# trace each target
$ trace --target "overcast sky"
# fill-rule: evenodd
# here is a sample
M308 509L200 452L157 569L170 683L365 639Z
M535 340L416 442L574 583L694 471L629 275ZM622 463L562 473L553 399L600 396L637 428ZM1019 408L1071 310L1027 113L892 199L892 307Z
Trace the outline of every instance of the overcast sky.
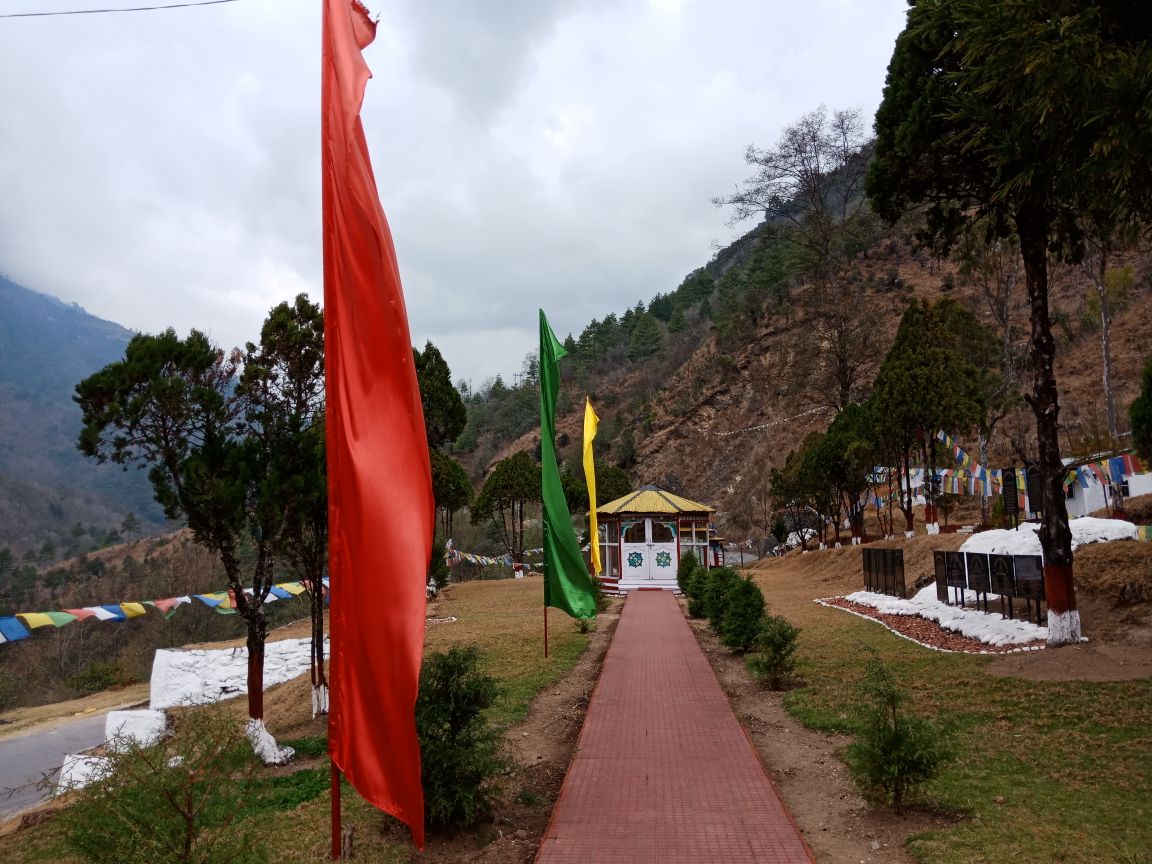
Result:
M362 112L382 202L393 229L415 344L434 341L454 372L477 386L499 371L508 379L536 343L536 309L543 306L559 336L677 286L682 278L751 224L729 229L728 214L709 203L746 177L743 148L775 144L782 128L820 104L875 113L893 43L904 22L905 0L399 0L367 2L381 18L376 42L364 52L374 73ZM256 337L268 308L303 291L321 298L319 123L320 0L239 0L225 5L157 12L0 20L0 274L139 331L202 329L228 347ZM0 13L114 6L117 0L0 0Z

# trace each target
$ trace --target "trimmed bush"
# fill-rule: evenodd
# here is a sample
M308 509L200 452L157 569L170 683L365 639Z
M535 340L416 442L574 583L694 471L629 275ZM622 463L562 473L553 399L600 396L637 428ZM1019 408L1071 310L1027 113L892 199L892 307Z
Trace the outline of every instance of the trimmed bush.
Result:
M794 673L795 657L799 630L782 616L768 616L761 621L755 640L755 652L747 658L746 663L749 672L755 680L767 684L771 690L781 690Z
M498 791L494 782L505 767L499 755L499 732L488 720L485 713L497 698L497 680L481 670L481 654L477 646L458 647L430 654L424 659L416 708L416 723L420 741L426 816L428 825L441 828L469 825L490 812Z
M730 590L743 580L734 569L723 567L709 571L703 592L703 612L708 619L713 630L719 633L723 613L727 604L727 596Z
M764 617L765 605L763 595L759 587L748 578L743 578L730 588L727 592L719 630L722 642L728 647L741 652L749 650L757 638Z
M699 562L693 552L686 552L680 559L677 571L677 583L678 587L682 593L688 594L688 590L687 583L699 566Z
M854 778L866 797L891 804L897 814L902 813L905 801L925 782L935 777L948 755L940 730L927 719L916 715L906 705L907 695L872 650L862 687L863 698L859 708L864 721L855 741L847 749L847 760Z
M689 599L688 606L688 613L692 618L704 618L704 592L707 586L708 573L702 566L698 566L687 576L685 591Z

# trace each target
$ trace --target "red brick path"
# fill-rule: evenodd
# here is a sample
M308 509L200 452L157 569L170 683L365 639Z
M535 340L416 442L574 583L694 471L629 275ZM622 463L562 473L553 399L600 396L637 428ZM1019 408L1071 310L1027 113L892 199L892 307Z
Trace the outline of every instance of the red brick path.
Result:
M578 747L536 859L537 864L661 864L765 862L812 863L811 856L731 708L670 591L632 591L627 600L586 716Z

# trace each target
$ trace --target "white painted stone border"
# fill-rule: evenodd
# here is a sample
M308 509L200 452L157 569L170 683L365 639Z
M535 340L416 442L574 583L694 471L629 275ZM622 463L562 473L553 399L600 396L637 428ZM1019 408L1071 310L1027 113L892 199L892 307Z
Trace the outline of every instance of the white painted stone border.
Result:
M1047 646L1028 646L1012 649L993 651L986 650L974 651L961 651L939 647L918 640L894 629L882 620L827 602L831 600L846 600L842 597L818 598L814 602L825 607L848 613L867 621L877 624L897 636L925 648L943 653L951 653L981 656L996 656L1010 654L1032 652L1043 650ZM922 620L929 621L921 616L909 616L903 617L918 617ZM939 626L938 622L929 622ZM970 638L956 633L963 638Z

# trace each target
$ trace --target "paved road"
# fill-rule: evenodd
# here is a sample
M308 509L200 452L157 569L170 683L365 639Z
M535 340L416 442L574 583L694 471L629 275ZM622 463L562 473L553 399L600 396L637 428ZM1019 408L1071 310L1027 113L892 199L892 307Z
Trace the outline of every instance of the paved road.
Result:
M51 793L31 786L8 797L6 791L36 782L44 775L60 768L65 754L82 752L103 742L106 714L99 714L58 723L47 729L33 729L16 736L0 740L0 818L4 818L33 805Z

